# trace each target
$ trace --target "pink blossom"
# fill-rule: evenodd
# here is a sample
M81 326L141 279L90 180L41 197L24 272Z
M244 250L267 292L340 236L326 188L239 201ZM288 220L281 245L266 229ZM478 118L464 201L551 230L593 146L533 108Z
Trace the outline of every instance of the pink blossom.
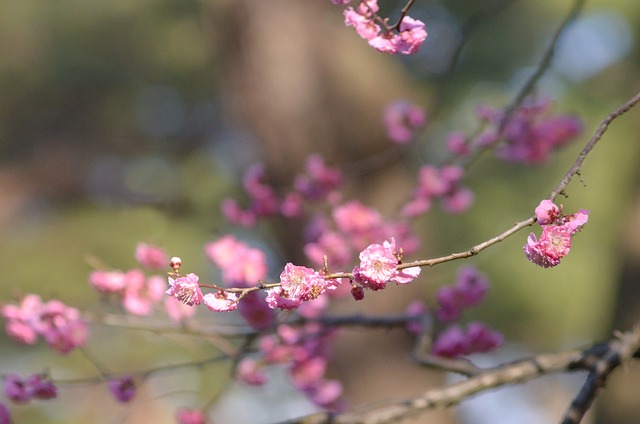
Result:
M561 259L569 253L572 241L570 232L563 226L545 226L539 241L537 240L535 234L531 233L524 248L527 258L532 262L542 267L546 268L558 265Z
M121 378L109 381L108 386L109 389L118 402L127 403L136 395L136 386L131 376L125 376Z
M339 188L343 182L343 173L337 168L328 166L320 155L315 154L309 156L306 162L306 174L297 176L294 181L295 189L306 198L314 200L324 199Z
M280 276L282 292L287 297L291 299L299 299L305 301L313 300L325 291L327 287L327 283L322 276L312 269L301 266L296 266L288 262Z
M549 224L554 222L559 219L560 212L560 208L550 200L546 199L541 201L539 205L535 209L535 213L538 224L543 225Z
M199 278L196 274L190 273L185 277L181 277L174 279L170 276L168 279L170 287L165 293L190 306L198 305L202 303L203 297L201 290L198 283Z
M274 309L278 309L290 311L298 308L302 302L302 300L298 298L293 299L289 297L284 295L282 287L275 287L266 291L267 293L266 301L270 308Z
M174 321L182 321L194 315L196 311L196 309L179 301L173 297L165 297L164 302L165 309L170 319Z
M221 210L224 216L230 223L242 226L248 228L255 226L257 219L256 214L250 210L243 210L234 199L224 199L221 203Z
M469 353L484 352L490 351L502 345L504 339L501 333L491 330L483 324L478 322L472 322L467 325L467 336L469 340Z
M273 311L265 301L265 296L261 293L254 292L248 294L242 298L242 302L237 303L240 314L251 327L256 330L264 330L271 327L276 319Z
M344 10L345 26L354 27L359 36L366 40L370 40L378 35L380 28L371 18L362 14L350 7Z
M400 270L396 270L396 271L389 280L394 282L399 285L400 284L408 284L420 275L421 269L420 267L411 267L409 268L405 268Z
M11 416L9 409L3 404L5 403L0 402L0 424L10 424L13 422Z
M437 337L433 345L432 350L433 354L440 356L453 358L467 354L469 350L469 342L467 337L463 330L458 326L452 326L448 328Z
M254 360L250 358L243 358L238 364L236 370L236 377L238 380L250 385L257 386L262 386L267 382L267 378L265 373L263 367Z
M390 242L386 240L383 245L375 244L371 244L359 254L360 264L358 268L358 276L365 280L362 282L369 286L373 286L377 288L384 288L386 282L396 274L398 260L395 255L395 240L392 238Z
M576 213L572 215L565 216L566 221L564 224L565 228L569 231L572 236L581 230L588 220L589 210L581 209Z
M153 305L161 300L166 288L166 284L164 278L156 275L146 278L142 272L138 270L131 270L126 275L127 282L124 293L123 304L124 308L130 313L136 315L145 316L151 314Z
M28 402L31 398L31 394L29 389L25 381L18 375L14 373L10 373L4 377L4 395L9 399L14 402L19 403L24 403Z
M328 380L322 379L312 386L305 389L305 392L314 403L319 406L324 408L328 408L335 411L340 411L343 406L339 403L339 399L343 392L342 384L336 380Z
M126 278L124 273L120 271L109 271L97 270L90 273L89 278L89 282L94 288L103 293L117 293L124 289L126 282Z
M402 216L409 218L413 218L422 215L430 210L432 203L431 198L424 196L419 196L413 198L403 205L401 212Z
M297 192L289 193L284 197L280 206L280 213L284 216L288 218L293 218L301 216L303 212L303 199L301 195Z
M403 100L399 100L390 104L384 109L383 120L387 135L392 142L400 144L408 143L414 136L418 129L425 125L426 117L424 110L420 107Z
M467 211L474 201L474 195L472 191L464 187L458 187L442 197L441 204L442 202L442 208L445 212L458 214Z
M405 16L402 21L399 28L400 34L399 33L400 40L397 45L397 52L406 55L413 54L419 51L420 47L427 37L427 33L425 29L425 25L422 21L414 19L408 16Z
M15 340L19 341L26 344L35 344L38 337L38 333L33 324L37 319L42 303L41 298L37 295L33 294L29 294L22 299L20 306L10 305L4 305L0 311L2 316L6 319L6 331L9 336Z
M364 205L358 201L353 200L335 208L333 211L333 218L339 230L348 235L361 235L369 233L374 229L379 228L383 223L382 217L378 211Z
M176 418L178 424L206 424L207 420L205 415L203 411L199 410L184 408L182 408L177 411Z
M141 265L151 269L160 270L165 269L169 264L167 255L163 249L149 244L140 243L136 248L135 255L136 259Z
M343 236L335 232L329 231L322 234L318 240L314 242L308 243L304 246L304 252L308 259L314 264L318 266L323 266L324 260L324 256L326 255L331 266L340 268L346 265L351 259L352 253L352 249L348 241Z
M57 300L52 300L42 305L39 311L37 319L34 323L34 327L44 338L47 343L52 349L64 354L68 353L76 347L81 346L85 343L88 336L87 324L82 319L78 310L67 306L63 303Z
M471 151L467 140L463 132L456 131L458 132L453 132L447 135L446 140L446 145L448 150L453 154L461 157L465 157L469 155Z
M215 293L208 293L203 296L203 301L206 307L212 311L221 312L227 312L235 310L238 306L238 299L236 294L220 290Z
M208 258L217 266L222 270L222 279L226 284L238 286L251 286L266 278L268 270L267 266L266 255L262 250L251 247L231 235L227 235L213 242L205 244L205 252Z

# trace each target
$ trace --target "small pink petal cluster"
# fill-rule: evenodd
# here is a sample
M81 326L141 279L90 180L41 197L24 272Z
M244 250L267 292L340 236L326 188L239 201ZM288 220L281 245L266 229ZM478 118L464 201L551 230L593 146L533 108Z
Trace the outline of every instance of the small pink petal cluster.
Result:
M383 122L387 135L392 142L399 144L405 144L409 142L414 138L417 131L425 125L426 121L426 114L423 108L403 100L399 100L389 104L385 109L383 115Z
M109 380L108 387L112 394L118 402L127 403L135 396L136 392L136 385L133 379L129 374L118 379Z
M297 309L303 302L317 299L322 294L327 290L335 290L338 283L334 280L328 280L323 277L316 271L306 267L293 265L292 263L288 263L285 267L280 276L281 285L267 290L267 296L266 300L269 306L274 309L289 310Z
M395 239L391 237L390 241L384 241L382 245L376 244L372 244L360 253L360 264L353 269L354 282L366 289L375 290L373 291L384 289L389 281L398 284L407 284L419 276L420 272L420 267L413 267L402 269L398 269L399 262ZM358 300L363 293L359 291L353 296Z
M404 221L385 221L380 213L376 209L363 205L360 201L353 200L337 206L332 210L332 223L321 217L311 220L307 228L306 234L308 242L303 249L307 257L314 265L323 266L323 256L327 256L331 265L337 267L341 267L349 265L355 253L361 251L367 246L377 240L383 240L394 236L402 243L405 253L410 254L418 249L420 241L412 232L408 223Z
M341 410L343 406L340 399L342 392L342 386L340 381L325 379L327 364L330 358L329 346L335 332L317 323L311 323L298 328L287 325L279 325L276 335L266 335L261 337L258 342L260 359L244 358L239 362L236 372L236 379L250 385L264 385L267 381L267 377L264 371L265 367L273 365L285 366L294 386L303 393L317 406L335 411Z
M180 408L176 414L176 420L178 424L207 424L206 414L202 411L196 409Z
M143 243L139 243L137 247L136 246L135 257L139 264L150 269L157 270L164 270L169 262L167 255L164 250L156 246Z
M403 216L411 218L419 216L425 213L431 209L434 199L439 199L443 210L449 213L460 213L464 212L472 205L474 198L473 194L468 188L461 186L460 183L464 176L464 169L456 165L450 165L440 168L430 165L426 165L420 168L418 178L418 186L415 190L411 199L403 206L402 211Z
M488 279L473 266L466 266L459 270L455 284L448 286L443 286L437 291L436 298L438 302L438 308L435 313L438 319L444 322L450 322L458 319L463 309L477 305L483 301L488 291L489 287Z
M242 209L235 199L225 199L222 203L222 211L228 222L246 227L253 227L259 218L274 216L278 214L288 218L299 217L303 212L303 200L322 200L334 194L343 182L342 174L338 169L328 166L320 155L311 155L307 160L305 174L295 177L294 190L283 195L280 200L275 189L265 183L266 173L263 165L253 165L246 172L244 178L244 188L250 199L250 204L248 208Z
M572 238L584 225L588 220L589 210L580 209L577 213L570 215L563 214L561 209L550 200L543 200L535 210L536 217L541 225L543 230L539 240L534 233L530 234L524 249L527 258L532 262L544 268L548 268L558 265L561 259L569 253L572 245Z
M535 99L528 98L510 116L508 122L504 125L505 112L482 105L478 107L476 113L483 123L485 129L473 138L465 140L459 135L450 135L451 139L447 143L451 152L457 154L470 152L472 148L486 148L499 143L496 149L496 155L500 158L508 161L534 165L546 162L554 151L568 143L581 133L583 126L579 119L570 115L551 115L551 103L549 99Z
M89 282L92 287L102 294L115 297L129 314L141 316L147 316L153 313L155 305L159 304L164 299L165 309L171 319L179 321L192 316L194 312L191 308L187 308L172 299L164 297L167 283L165 277L158 274L147 276L142 269L135 268L125 272L118 270L96 270L91 272L89 276ZM157 271L166 268L170 261L164 250L156 246L141 243L136 247L135 256L138 262L146 268Z
M266 257L265 253L260 249L252 247L230 235L226 235L212 242L206 243L205 248L205 252L209 260L222 271L222 280L227 286L242 287L251 287L267 277L268 269Z
M503 341L503 336L498 332L492 330L482 323L473 322L468 324L465 331L460 327L456 325L448 328L437 337L432 348L432 353L439 356L452 358L490 351L502 345Z
M57 397L57 388L46 374L34 374L24 379L14 373L10 373L4 377L4 395L13 402L20 403L26 403L33 399L46 400Z
M355 8L351 7L346 8L344 12L346 26L354 27L356 31L363 39L367 40L370 46L383 53L409 55L417 52L427 36L424 23L409 16L404 17L397 28L391 28L387 26L386 21L377 14L379 7L376 0L361 0ZM332 0L334 4L346 5L351 1ZM384 25L382 29L379 24Z
M30 294L24 297L20 305L4 305L0 312L6 320L6 332L11 338L26 344L35 344L39 336L42 336L47 344L55 351L65 354L77 347L84 345L88 336L87 324L82 319L78 310L67 306L58 300L54 300L44 303L38 295Z
M185 276L174 278L168 276L169 288L165 293L183 303L189 306L200 305L203 301L203 295L199 285L199 278L195 273L190 273Z

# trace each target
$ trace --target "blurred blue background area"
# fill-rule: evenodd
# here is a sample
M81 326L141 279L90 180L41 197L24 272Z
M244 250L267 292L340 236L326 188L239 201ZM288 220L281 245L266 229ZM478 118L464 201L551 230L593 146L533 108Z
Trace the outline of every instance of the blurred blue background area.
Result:
M509 103L534 71L560 22L571 8L573 1L416 1L409 15L425 22L429 36L417 56L393 57L374 52L351 28L344 27L341 9L327 0L138 0L44 2L24 0L0 4L0 255L3 259L0 302L12 302L31 292L87 310L106 308L87 283L91 258L98 257L109 266L125 270L135 266L134 251L137 241L154 243L183 258L188 269L213 279L216 275L204 258L203 243L229 231L269 250L275 279L286 261L303 264L301 225L277 219L250 233L228 226L221 217L219 201L231 195L242 200L241 175L249 163L264 162L274 185L286 187L311 153L319 153L348 174L347 194L392 216L412 191L417 168L427 163L440 164L446 157L443 138L453 129L471 133L478 127L473 111L479 102L500 108ZM507 335L506 358L585 345L625 329L640 318L640 166L640 108L617 120L583 165L582 181L573 181L561 201L569 212L589 208L590 220L559 268L541 270L525 260L522 250L528 232L522 232L469 260L491 279L493 289L486 304L465 314L465 320L484 320ZM463 251L527 218L557 184L604 117L640 89L640 3L631 0L591 1L558 43L555 59L535 91L554 98L557 113L574 113L586 122L583 136L540 167L504 163L486 154L473 164L464 183L476 192L476 205L465 215L450 216L434 211L414 224L424 243L415 260ZM16 422L84 422L95 413L109 422L171 422L172 410L182 402L210 399L228 379L228 364L151 380L141 402L124 407L110 400L104 387L73 388L52 403L14 407ZM357 333L338 343L333 373L345 381L346 396L352 405L416 393L445 382L442 376L419 369L407 359L412 344L403 335ZM178 359L197 358L214 350L205 343L101 327L94 329L89 347L110 369L126 371ZM79 354L63 357L14 343L3 332L0 336L0 373L52 370L54 376L94 375L95 369ZM372 158L384 157L392 147L384 134L381 117L385 104L403 97L428 109L429 125L417 141L382 166L370 166ZM458 262L427 270L409 289L374 293L364 302L336 305L337 312L398 313L414 297L429 299L438 286L452 282ZM634 383L640 372L634 363L613 378L590 418L592 423L631 423L640 413ZM575 392L576 381L541 381L533 394L523 394L520 400L541 415L525 422L557 422ZM494 416L513 416L500 409L521 403L487 401L486 416L471 409L433 413L432 423L499 423ZM394 20L404 3L390 0L380 5ZM200 310L203 322L215 322L216 317ZM456 57L456 48L464 39L464 47Z

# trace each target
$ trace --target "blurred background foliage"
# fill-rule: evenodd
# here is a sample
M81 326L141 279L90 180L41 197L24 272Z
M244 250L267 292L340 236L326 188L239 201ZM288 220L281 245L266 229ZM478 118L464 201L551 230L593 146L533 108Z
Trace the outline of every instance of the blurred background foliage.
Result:
M418 55L402 59L376 53L343 24L341 9L324 0L110 0L63 0L52 2L25 0L0 4L0 257L4 258L0 299L8 303L32 291L85 309L106 308L86 283L92 257L98 257L111 268L134 268L133 251L138 240L155 243L184 258L187 269L214 277L204 259L202 243L232 229L221 220L218 203L224 196L241 196L240 179L247 164L264 161L274 184L286 187L309 153L318 152L348 173L347 194L375 206L389 217L411 191L419 165L444 161L443 135L452 130L475 130L474 107L481 102L498 108L508 104L536 67L557 26L572 5L571 1L525 1L417 0L410 15L426 22L429 37ZM469 312L465 320L480 319L505 332L512 347L531 353L583 345L609 336L614 328L624 330L639 318L640 235L639 156L640 111L634 110L614 123L581 170L584 183L573 181L563 202L567 210L591 209L589 225L575 240L572 252L557 269L540 269L525 260L522 250L527 235L524 231L470 260L492 280L493 290L485 306ZM601 120L640 88L638 36L640 4L634 0L588 1L580 17L559 42L554 63L537 86L537 93L554 97L556 111L575 113L586 122L583 137L540 167L506 164L486 155L471 166L466 182L476 192L476 203L468 214L450 217L435 210L415 224L425 243L415 260L460 251L501 232L525 217L557 184ZM345 380L347 398L356 403L417 392L440 378L426 372L420 379L406 355L412 345L401 336L384 335L373 341L358 334L337 347L335 373ZM108 399L104 388L72 389L86 401L67 409L64 395L45 411L37 407L16 407L16 422L84 422L95 413L111 422L172 422L162 386L197 381L177 389L205 401L227 377L225 366L189 373L181 383L155 379L144 406L121 407ZM101 353L108 368L125 371L165 360L205 352L206 344L171 343L169 337L96 328L89 350ZM405 97L430 109L430 124L417 143L397 153L384 137L380 116L385 103ZM62 358L17 345L0 335L1 373L17 370L27 374L50 366L55 376L96 372L80 354ZM371 294L364 303L337 306L341 311L396 312L415 296L425 297L454 277L458 262L425 271L411 289ZM302 264L300 224L275 220L241 236L271 250L273 277L287 259ZM637 365L615 377L591 420L604 423L631 423L640 413L632 379L639 377ZM439 415L436 422L503 422L447 412ZM396 17L403 1L380 1L383 10ZM469 28L458 62L451 68L453 53ZM562 402L548 417L557 422L567 404ZM404 355L405 372L396 367L391 355ZM394 391L383 392L373 383L377 377ZM370 343L380 343L379 352L370 352ZM389 159L373 167L371 158ZM387 380L393 372L401 383Z

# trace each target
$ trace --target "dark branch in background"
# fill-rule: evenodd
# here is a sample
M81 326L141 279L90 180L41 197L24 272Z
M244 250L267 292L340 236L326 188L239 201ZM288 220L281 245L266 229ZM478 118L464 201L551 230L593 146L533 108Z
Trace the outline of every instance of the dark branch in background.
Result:
M346 413L342 414L320 413L286 422L290 424L318 424L322 423L345 424L363 423L370 424L377 424L395 422L418 414L427 409L447 407L455 405L472 395L502 386L523 383L542 376L560 372L589 371L589 375L579 395L573 403L563 423L569 424L578 423L592 402L604 382L613 370L633 357L640 358L640 325L635 325L633 329L626 333L620 334L608 342L594 345L584 350L574 350L552 354L543 354L477 372L469 379L441 388L427 391L414 398L386 404L360 413Z

